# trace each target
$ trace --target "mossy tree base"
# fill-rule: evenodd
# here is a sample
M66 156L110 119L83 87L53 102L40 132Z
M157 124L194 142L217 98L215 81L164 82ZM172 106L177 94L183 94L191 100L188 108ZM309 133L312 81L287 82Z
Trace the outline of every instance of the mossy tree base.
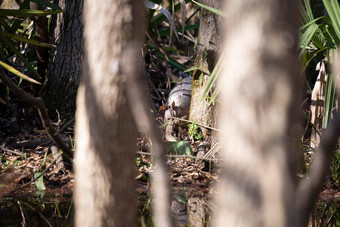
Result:
M202 100L202 95L210 76L210 74L213 70L217 61L218 52L221 49L220 44L220 40L219 38L221 34L220 27L221 18L217 15L204 9L201 10L198 44L196 50L195 67L200 68L194 74L192 82L192 96L190 112L189 119L196 122L207 126L214 127L214 119L215 105L209 105L209 100ZM205 0L201 2L212 7L219 9L221 5L219 0Z

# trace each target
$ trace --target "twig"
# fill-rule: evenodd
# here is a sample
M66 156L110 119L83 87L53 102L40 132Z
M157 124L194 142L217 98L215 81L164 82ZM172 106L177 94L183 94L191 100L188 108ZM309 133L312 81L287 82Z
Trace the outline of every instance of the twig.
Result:
M195 43L195 40L181 32L178 32L178 34L187 39L193 43Z
M53 226L44 215L40 214L42 213L38 211L38 210L27 203L19 200L16 201L19 202L20 202L32 209L36 211L45 221L48 225L48 226L53 227Z
M73 153L69 147L63 142L61 138L56 132L56 131L52 125L46 109L45 105L43 101L40 97L35 97L30 94L26 92L15 84L11 79L9 79L5 72L1 69L0 70L0 79L9 87L13 94L17 96L23 100L29 103L33 106L37 108L44 127L46 130L51 139L54 141L58 148L62 150L67 156L72 157L73 157Z
M196 122L196 124L201 127L202 127L212 130L220 132L224 132L222 130L208 126L200 124ZM176 120L183 121L183 122L192 123L192 124L195 123L195 122L188 120L187 120L180 118L170 116L169 118Z
M22 153L14 150L10 150L10 149L4 147L0 147L0 151L1 150L4 152L6 152L14 155L21 156Z
M216 162L222 161L222 159L207 158L194 156L190 155L165 155L166 157L171 158L191 158L197 160L211 161ZM147 152L136 152L139 154L151 156L152 156L156 155L154 154Z
M59 134L65 130L66 128L67 127L73 122L76 120L73 118L67 122L58 130L57 134Z
M17 201L18 204L20 209L20 213L22 218L22 226L26 226L26 221L25 217L24 212L20 203L20 201Z

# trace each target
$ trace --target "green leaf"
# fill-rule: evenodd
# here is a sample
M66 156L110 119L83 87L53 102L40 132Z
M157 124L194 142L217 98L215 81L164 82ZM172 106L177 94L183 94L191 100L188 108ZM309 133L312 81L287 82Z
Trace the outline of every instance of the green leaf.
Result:
M16 10L8 9L0 9L0 16L5 16L22 17L39 16L44 16L61 13L63 12L62 10L46 11L39 10L23 9Z
M223 17L225 16L223 11L219 10L209 6L205 5L194 0L192 0L192 2L203 8L216 14Z
M326 87L326 92L324 106L324 113L322 125L323 128L327 128L327 126L331 118L332 111L334 106L335 98L335 89L333 81L333 76L332 74L328 74L327 78Z
M33 39L29 39L18 35L4 32L0 34L4 35L3 36L14 39L15 40L21 41L27 43L37 46L49 48L53 48L57 47L55 45L41 42L38 41Z
M193 155L193 153L189 142L187 141L179 141L177 142L168 142L166 143L167 147L167 152L171 154L180 155Z
M38 172L34 174L34 178L40 177L35 181L35 185L38 189L38 190L42 191L47 189L46 188L43 181L43 175L41 175L41 172Z
M316 24L311 24L307 29L302 35L299 42L299 46L301 47L300 58L304 52L305 52L308 45L312 38L315 34L318 28L318 25Z
M43 162L42 168L45 168L46 166L46 165L47 151L46 153L45 151Z
M31 78L17 70L13 67L1 61L0 62L0 66L1 66L10 72L22 78L23 79L24 79L33 83L41 85L41 83Z
M215 66L204 89L203 93L201 97L201 101L207 98L209 93L212 89L214 84L215 84L218 77L221 72L222 68L222 63L224 62L225 58L224 54L222 54ZM214 102L219 90L217 88L214 92L214 95L211 97L209 97L213 99L210 99L209 104L213 103Z
M324 5L331 20L333 27L338 39L340 40L340 8L338 3L337 0L323 0Z

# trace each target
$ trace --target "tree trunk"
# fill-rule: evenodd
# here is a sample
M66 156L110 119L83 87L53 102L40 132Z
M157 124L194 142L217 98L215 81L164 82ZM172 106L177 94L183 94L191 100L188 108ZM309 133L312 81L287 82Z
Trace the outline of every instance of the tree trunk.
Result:
M298 214L295 209L296 178L299 156L297 140L301 127L298 123L300 98L299 90L301 77L299 73L297 42L298 4L292 0L287 1L269 0L239 1L226 1L225 21L226 37L224 49L226 58L224 62L224 68L219 83L221 87L221 104L219 108L219 126L224 132L221 137L224 160L224 172L221 178L217 212L215 222L216 226L299 226L297 220Z
M144 8L143 1L119 0L104 1L99 3L94 0L86 0L84 6L85 34L85 51L84 67L81 82L78 90L76 120L76 138L77 144L75 172L76 181L75 190L76 214L76 226L136 226L136 192L134 179L135 173L136 127L129 104L130 100L127 95L127 77L124 67L138 67L124 58L124 52L133 42L137 50L141 50L144 33ZM141 71L141 67L133 71Z
M213 70L215 66L219 53L220 47L220 39L221 35L220 26L220 16L202 8L201 10L198 43L196 50L195 66L201 69L194 72L192 83L192 96L191 101L190 114L189 119L198 123L208 126L212 127L214 124L214 106L209 104L208 100L201 101L202 95L207 83L209 79L210 74ZM221 5L219 0L205 0L200 2L204 4L219 9Z
M56 45L56 49L51 51L49 60L47 78L41 94L49 110L50 116L56 116L56 110L63 113L69 113L73 115L75 108L75 101L81 70L81 63L83 52L83 37L82 16L83 0L74 0L70 1L64 0L60 0L55 3L63 9L64 13L56 15L52 17L51 28L54 31L50 42Z

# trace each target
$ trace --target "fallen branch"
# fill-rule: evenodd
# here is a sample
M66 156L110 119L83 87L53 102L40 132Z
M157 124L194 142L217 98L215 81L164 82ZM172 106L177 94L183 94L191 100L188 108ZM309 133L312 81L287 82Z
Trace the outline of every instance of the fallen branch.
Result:
M2 82L6 84L14 95L29 103L33 106L38 109L39 115L43 124L43 125L47 132L50 138L54 141L58 148L62 150L67 156L72 157L73 157L73 153L69 147L63 142L61 138L57 133L57 132L51 124L51 121L48 115L45 105L43 101L40 97L35 97L30 94L26 92L15 84L6 74L1 68L0 71L0 78Z
M166 157L171 158L191 158L191 159L207 161L218 162L222 161L224 159L220 159L208 158L200 157L189 155L165 155ZM156 155L148 152L137 152L137 154L147 155L149 156L153 156Z
M22 154L23 153L18 151L7 149L9 148L1 147L0 146L0 150L2 150L4 152L9 153L13 155L21 156Z

